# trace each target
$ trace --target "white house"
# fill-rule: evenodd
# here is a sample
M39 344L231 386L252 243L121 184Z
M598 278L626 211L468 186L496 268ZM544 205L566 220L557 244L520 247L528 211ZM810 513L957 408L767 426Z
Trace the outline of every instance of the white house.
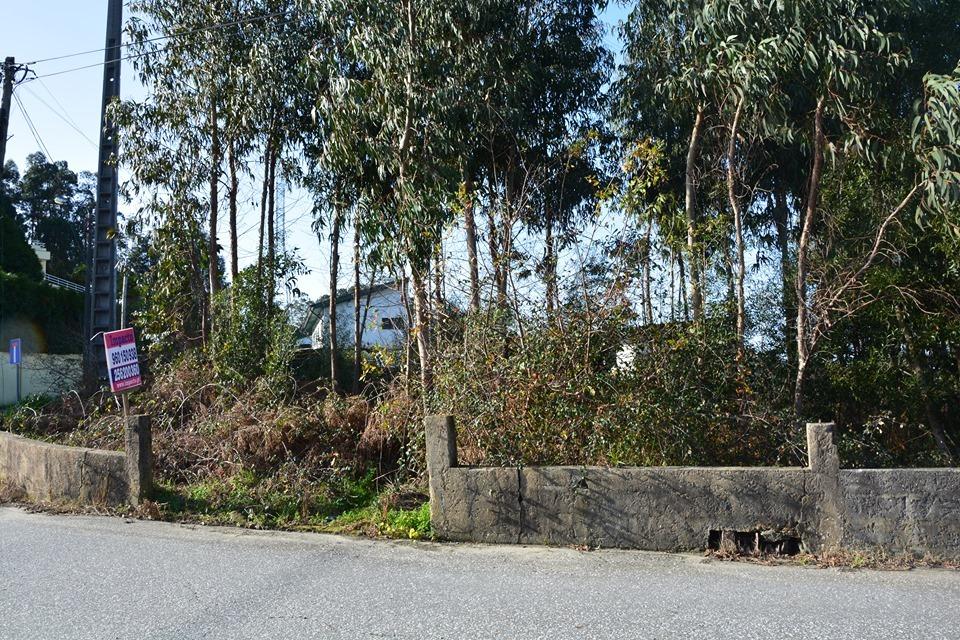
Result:
M36 255L41 265L43 275L47 276L47 264L51 258L51 254L42 243L33 243L31 247Z
M408 318L399 282L387 282L360 290L360 311L362 330L362 348L367 349L379 347L394 349L403 347ZM302 337L298 342L298 346L319 349L329 345L329 296L325 296L311 305L300 327ZM348 348L354 344L354 291L352 288L336 297L337 337L340 348Z

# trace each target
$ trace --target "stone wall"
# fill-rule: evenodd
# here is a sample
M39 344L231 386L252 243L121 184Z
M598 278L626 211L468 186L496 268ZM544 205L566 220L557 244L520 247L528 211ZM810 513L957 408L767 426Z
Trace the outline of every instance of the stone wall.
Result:
M7 493L34 501L51 502L65 502L113 506L139 502L149 489L151 481L150 423L146 416L131 416L126 424L126 452L117 452L65 446L30 439L0 431L0 484Z
M452 540L505 543L583 545L669 551L705 549L712 533L735 531L763 535L767 540L798 539L803 548L816 552L849 549L881 549L891 552L927 553L948 558L960 558L960 469L840 471L832 424L807 425L809 466L804 468L743 468L461 467L457 465L455 428L451 416L433 416L426 420L427 451L433 528L439 536Z

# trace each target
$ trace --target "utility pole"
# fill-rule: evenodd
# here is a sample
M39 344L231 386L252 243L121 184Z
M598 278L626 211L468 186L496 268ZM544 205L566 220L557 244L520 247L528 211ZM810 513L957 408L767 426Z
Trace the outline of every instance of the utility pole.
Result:
M15 66L15 57L7 57L4 62L3 71L2 100L0 103L0 171L3 167L5 162L5 157L6 145L8 137L8 131Z
M108 0L100 135L97 198L93 235L93 255L88 294L90 298L90 318L86 367L87 375L95 375L97 380L107 379L107 371L103 343L98 334L116 329L117 324L116 312L117 302L117 249L116 245L118 209L118 171L116 165L117 144L115 127L107 120L107 108L120 95L122 0Z

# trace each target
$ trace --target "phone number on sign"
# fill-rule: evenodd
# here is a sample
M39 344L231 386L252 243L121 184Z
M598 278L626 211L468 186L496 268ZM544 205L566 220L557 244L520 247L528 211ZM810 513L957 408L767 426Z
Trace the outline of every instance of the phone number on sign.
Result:
M114 351L110 353L111 366L115 367L137 361L137 354L135 346Z
M131 378L135 378L140 376L139 364L135 363L119 367L113 370L113 377L114 381L118 381L127 380Z

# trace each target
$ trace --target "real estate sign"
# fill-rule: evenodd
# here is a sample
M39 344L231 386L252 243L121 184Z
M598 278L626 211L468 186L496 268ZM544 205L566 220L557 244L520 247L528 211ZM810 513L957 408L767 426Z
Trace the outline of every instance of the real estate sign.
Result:
M141 377L133 328L128 328L115 331L103 333L106 358L111 391L117 393L132 389L141 385Z

